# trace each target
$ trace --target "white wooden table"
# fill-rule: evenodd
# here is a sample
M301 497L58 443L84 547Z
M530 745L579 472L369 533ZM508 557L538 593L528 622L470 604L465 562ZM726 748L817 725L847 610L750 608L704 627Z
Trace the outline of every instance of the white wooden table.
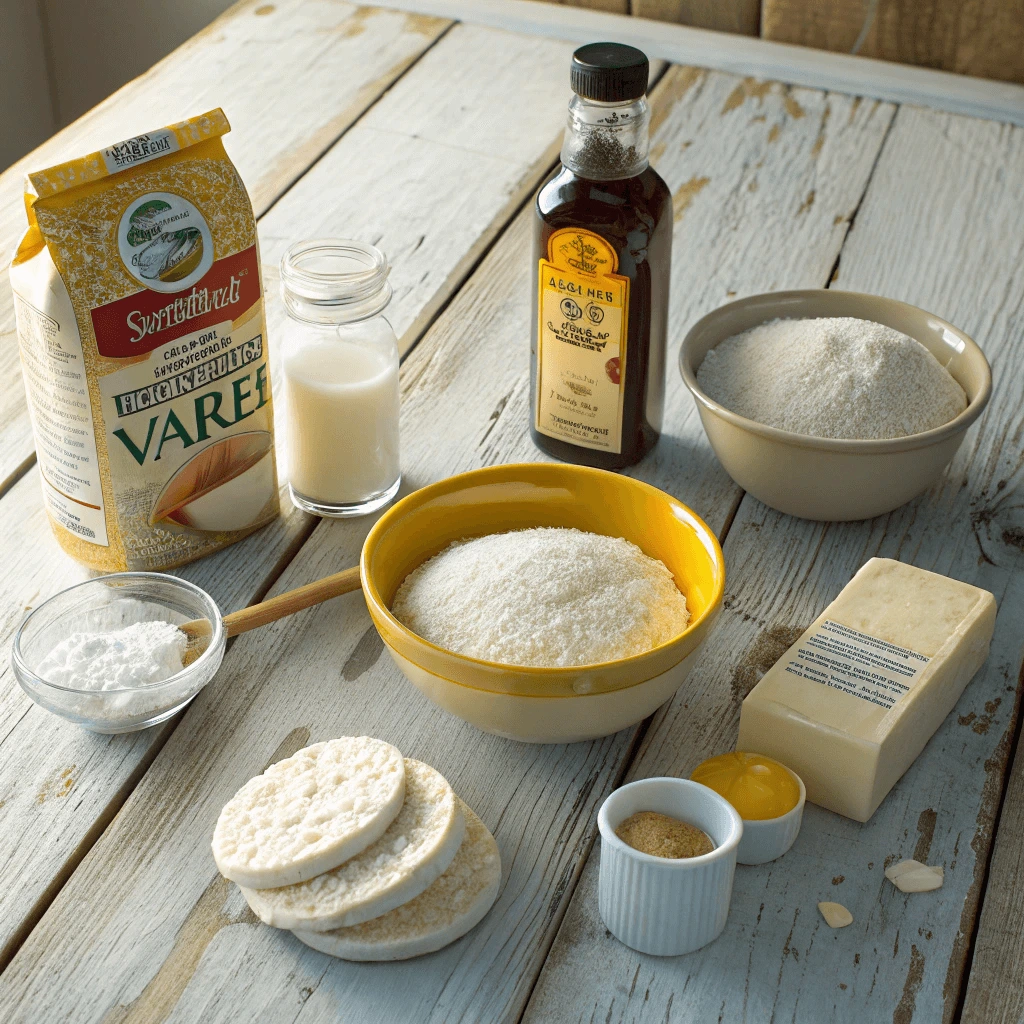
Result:
M0 694L0 1017L4 1022L491 1022L987 1022L1024 1020L1024 903L1014 889L1023 877L1024 757L1015 757L1024 627L1024 129L988 120L690 67L657 65L651 158L674 192L675 225L666 435L634 474L686 500L720 533L729 571L726 610L694 673L674 700L643 725L592 744L524 746L480 733L425 701L390 664L357 593L237 639L216 679L179 718L134 737L92 736L40 710L19 690L4 658ZM255 199L273 332L282 322L275 265L295 238L347 234L379 244L395 262L393 315L403 343L404 490L477 466L542 458L527 437L530 197L557 160L572 43L329 0L246 2L0 178L0 248L9 252L22 228L22 173L219 104L234 125L226 143ZM870 555L891 556L992 589L1001 606L991 656L951 716L867 826L809 806L795 849L773 865L739 868L726 934L701 952L673 960L640 956L611 939L596 913L596 807L625 778L688 773L702 758L733 746L742 696ZM832 285L906 299L949 319L978 339L995 369L994 400L938 487L900 510L866 523L818 525L777 514L738 490L715 461L675 367L675 351L689 324L716 305L747 292ZM358 965L332 960L255 921L236 889L217 875L208 844L219 808L243 781L309 741L365 732L439 768L497 835L505 872L498 904L476 931L441 953L400 965ZM43 514L19 369L7 278L0 285L0 534L4 564L0 628L5 649L28 608L86 575L57 548ZM227 611L355 563L369 522L319 522L291 511L275 526L181 573L208 589ZM883 880L884 865L909 855L946 868L943 890L905 897ZM828 930L814 907L822 898L844 902L856 920L844 931Z

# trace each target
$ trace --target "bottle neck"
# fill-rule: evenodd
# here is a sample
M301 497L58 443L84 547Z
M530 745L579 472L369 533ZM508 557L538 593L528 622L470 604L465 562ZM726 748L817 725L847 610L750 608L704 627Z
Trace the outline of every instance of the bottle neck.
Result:
M390 267L384 254L371 245L345 239L320 239L295 243L286 251L281 262L281 290L284 303L290 316L304 322L328 326L358 322L380 315L390 301L392 290L388 278Z
M644 97L627 103L601 102L574 96L569 105L568 120L561 153L561 161L566 168L587 179L601 181L626 179L642 173L648 165L650 110Z

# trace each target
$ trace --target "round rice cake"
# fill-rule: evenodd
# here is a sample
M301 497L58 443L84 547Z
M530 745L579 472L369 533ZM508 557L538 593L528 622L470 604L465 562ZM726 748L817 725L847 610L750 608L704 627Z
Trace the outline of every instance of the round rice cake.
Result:
M296 937L312 948L343 959L357 961L386 961L406 959L439 950L464 935L482 920L497 898L501 877L500 854L495 840L481 820L463 802L459 802L466 824L465 837L449 869L418 897L382 916L355 926L324 932L294 930Z
M225 877L255 890L295 884L335 868L377 841L400 812L405 794L405 770L403 756L393 745L370 737L345 737L312 745L269 767L263 774L247 782L224 807L216 825L212 845L216 866Z
M255 890L242 886L242 891L251 908L264 923L281 928L321 931L350 926L376 918L411 900L428 888L451 864L465 836L465 821L457 798L445 778L433 768L415 759L404 759L406 787L403 808L379 840L338 867L299 884L272 889Z

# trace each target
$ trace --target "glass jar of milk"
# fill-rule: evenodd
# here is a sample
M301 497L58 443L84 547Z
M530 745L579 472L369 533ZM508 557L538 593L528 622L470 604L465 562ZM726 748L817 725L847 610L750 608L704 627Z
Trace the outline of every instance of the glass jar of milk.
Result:
M282 344L286 423L284 431L292 501L297 507L320 516L346 517L367 514L387 504L399 490L399 358L396 334L383 314L393 292L388 281L390 267L384 254L371 245L339 238L297 242L288 249L281 261L282 296L289 315Z

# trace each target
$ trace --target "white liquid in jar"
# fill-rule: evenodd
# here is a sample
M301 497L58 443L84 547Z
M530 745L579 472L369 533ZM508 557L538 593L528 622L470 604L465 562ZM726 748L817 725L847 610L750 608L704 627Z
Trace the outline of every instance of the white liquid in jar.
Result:
M288 415L288 450L291 487L305 498L325 504L344 505L361 503L389 489L399 477L399 392L397 352L382 339L372 338L374 344L365 344L333 334L287 348L283 364ZM386 331L394 339L386 321L377 320L375 333ZM365 331L369 324L358 325Z

